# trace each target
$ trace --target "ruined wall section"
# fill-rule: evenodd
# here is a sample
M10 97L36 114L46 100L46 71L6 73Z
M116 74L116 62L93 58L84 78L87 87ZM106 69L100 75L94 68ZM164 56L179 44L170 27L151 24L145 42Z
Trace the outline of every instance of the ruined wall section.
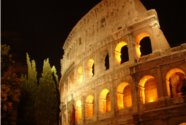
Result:
M80 55L87 55L95 51L95 48L98 49L102 46L99 45L103 42L103 40L112 34L113 34L119 31L117 30L125 29L128 27L127 26L135 22L136 18L140 16L140 12L145 11L145 7L144 9L140 2L136 2L136 3L132 0L116 0L107 0L103 0L96 6L87 13L77 24L73 29L65 42L64 47L65 53L63 59L67 61L63 62L63 66L62 70L64 71L74 62L78 63L77 60L82 60L83 57ZM142 11L136 11L136 9L140 10Z

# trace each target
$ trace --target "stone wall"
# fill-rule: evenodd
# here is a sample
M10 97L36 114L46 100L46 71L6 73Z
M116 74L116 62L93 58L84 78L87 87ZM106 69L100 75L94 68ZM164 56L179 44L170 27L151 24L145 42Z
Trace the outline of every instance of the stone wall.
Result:
M147 11L139 0L103 0L91 10L78 22L69 35L64 45L64 55L61 62L62 66L62 76L60 82L60 107L61 111L60 115L63 125L70 125L75 123L81 125L109 125L142 124L152 124L153 122L158 124L173 125L184 121L183 116L186 114L180 113L186 110L184 106L186 103L183 96L174 98L171 98L168 92L167 87L169 84L167 80L169 71L179 72L185 75L186 71L186 45L184 44L179 47L173 48L169 48L169 45L160 28L156 11L152 10ZM155 79L157 86L157 96L158 98L150 103L144 103L144 98L141 94L145 93L144 86L141 87L141 81L145 79L147 76L147 80L152 78ZM124 86L129 86L131 94L132 106L126 107L122 104L123 107L119 108L119 104L120 90L119 85L124 93ZM147 55L143 56L137 52L141 51L140 44L142 40L147 37L150 38L150 41L152 52ZM90 94L93 98L92 109L93 115L89 118L85 116L88 109L86 100ZM123 55L122 50L123 47L127 47L128 55L123 54L129 57L129 60L122 63L120 55ZM165 118L158 118L154 120L152 118L164 112L174 112L174 115L163 114ZM106 64L105 59L108 54L109 59L107 63L109 63L109 68L106 68ZM176 122L171 122L172 117L173 118L177 119ZM105 109L100 109L100 107L105 104ZM118 62L118 54L120 59ZM106 110L103 113L102 110Z

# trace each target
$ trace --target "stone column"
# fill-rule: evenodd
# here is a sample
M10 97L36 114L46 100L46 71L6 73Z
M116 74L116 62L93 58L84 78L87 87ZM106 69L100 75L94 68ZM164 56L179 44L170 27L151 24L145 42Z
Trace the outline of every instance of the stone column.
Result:
M136 58L136 47L135 49L136 46L135 39L132 35L128 35L128 46L129 60L131 62L135 62Z
M166 84L162 82L164 81L161 79L163 79L162 76L161 71L159 66L156 66L156 70L155 68L156 72L156 75L155 76L157 84L157 90L158 96L158 100L160 100L164 98L163 88L163 84Z
M94 98L95 96L94 101L94 109L95 121L98 121L99 113L99 91L95 90Z

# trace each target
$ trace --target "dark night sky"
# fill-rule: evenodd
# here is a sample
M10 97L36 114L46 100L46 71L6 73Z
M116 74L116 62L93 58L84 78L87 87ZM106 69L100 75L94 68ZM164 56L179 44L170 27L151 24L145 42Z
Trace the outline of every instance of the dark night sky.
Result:
M73 27L81 17L85 14L95 5L101 0L44 0L29 0L2 0L2 9L1 7L2 14L1 21L2 25L1 34L1 44L6 43L11 45L12 51L16 57L20 62L25 62L25 53L28 51L32 59L35 59L39 69L41 70L41 66L43 59L49 57L51 64L56 66L59 73L60 69L60 60L62 57L62 49L63 43ZM148 9L154 8L157 10L159 17L161 28L169 42L172 47L180 44L186 42L186 9L185 11L186 4L186 0L177 0L179 1L171 0L141 0Z

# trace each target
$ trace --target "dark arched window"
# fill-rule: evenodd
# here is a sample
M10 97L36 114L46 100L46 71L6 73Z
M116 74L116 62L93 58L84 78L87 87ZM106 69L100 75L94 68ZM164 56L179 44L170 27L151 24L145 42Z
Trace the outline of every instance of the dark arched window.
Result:
M95 68L93 63L92 68L92 76L96 75L95 74Z
M128 61L129 60L128 51L128 47L127 46L123 46L121 49L121 64Z
M152 53L151 41L149 37L144 37L140 42L140 46L141 56L147 55L151 53Z
M110 66L109 59L109 55L107 54L105 58L105 69L108 70Z

